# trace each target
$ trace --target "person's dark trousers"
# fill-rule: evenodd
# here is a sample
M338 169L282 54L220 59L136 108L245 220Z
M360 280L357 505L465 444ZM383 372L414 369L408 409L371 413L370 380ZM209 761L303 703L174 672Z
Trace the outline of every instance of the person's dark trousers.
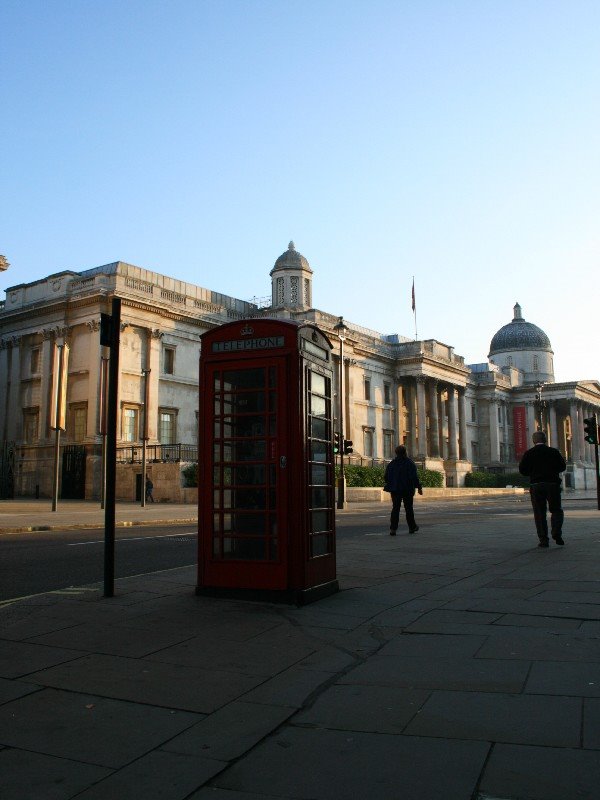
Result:
M548 541L548 535L547 508L551 513L551 534L554 539L562 536L562 529L564 514L561 504L561 488L560 484L549 482L541 482L530 485L530 494L538 538L542 541Z
M413 509L414 498L412 493L391 492L392 501L393 505L390 520L390 531L396 531L398 527L400 510L402 503L404 502L405 513L408 526L411 531L416 527L415 519Z

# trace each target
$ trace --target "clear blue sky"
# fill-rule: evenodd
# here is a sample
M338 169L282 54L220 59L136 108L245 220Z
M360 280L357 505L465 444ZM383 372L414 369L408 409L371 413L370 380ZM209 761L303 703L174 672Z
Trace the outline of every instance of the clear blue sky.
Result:
M245 299L270 294L269 269L292 238L314 268L314 306L383 332L415 336L409 293L415 275L418 335L451 344L469 363L485 361L492 334L512 319L512 305L520 301L525 319L543 327L553 343L557 380L600 378L597 344L600 235L600 4L596 1L434 0L162 0L3 0L0 6L0 250L12 264L0 277L0 289L65 269L82 270L119 259Z

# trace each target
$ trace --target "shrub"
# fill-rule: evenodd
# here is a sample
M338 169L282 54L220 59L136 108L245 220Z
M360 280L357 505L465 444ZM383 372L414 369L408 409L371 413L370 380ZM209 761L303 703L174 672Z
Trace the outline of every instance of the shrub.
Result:
M503 488L508 485L522 487L527 487L529 484L528 478L518 473L500 473L482 472L474 471L476 472L467 473L465 477L465 487L490 488Z
M182 474L184 479L184 487L189 488L198 487L198 463L194 463L189 465L182 470Z
M438 471L418 468L419 479L423 487L434 488L439 488L444 486L444 474Z

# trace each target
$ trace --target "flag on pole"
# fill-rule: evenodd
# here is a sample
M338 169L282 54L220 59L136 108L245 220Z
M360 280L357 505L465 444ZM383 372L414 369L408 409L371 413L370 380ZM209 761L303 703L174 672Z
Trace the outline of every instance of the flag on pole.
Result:
M413 276L412 291L412 308L413 312L416 310L415 293L414 277Z

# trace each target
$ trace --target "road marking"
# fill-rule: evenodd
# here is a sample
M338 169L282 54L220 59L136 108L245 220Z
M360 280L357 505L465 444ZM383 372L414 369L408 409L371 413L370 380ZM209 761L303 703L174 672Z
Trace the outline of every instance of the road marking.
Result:
M115 541L122 542L129 542L142 540L145 541L153 539L190 537L197 537L197 533L193 532L193 533L184 534L182 533L159 536L135 537L119 538ZM86 542L67 543L67 546L81 546L95 544L104 544L106 540L102 539L103 540L97 540Z

